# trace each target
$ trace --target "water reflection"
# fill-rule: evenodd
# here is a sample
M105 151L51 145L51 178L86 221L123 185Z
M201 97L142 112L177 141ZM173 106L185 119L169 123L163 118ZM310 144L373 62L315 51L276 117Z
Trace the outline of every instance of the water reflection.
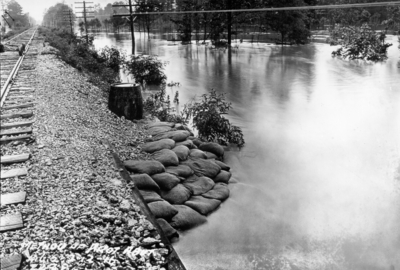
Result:
M169 80L180 82L182 86L169 89L171 97L177 89L182 103L213 88L225 94L234 107L230 119L243 128L247 144L241 151L229 151L225 159L232 167L238 183L231 185L231 196L218 211L210 215L207 224L186 233L176 245L176 249L189 269L254 269L257 262L261 269L386 269L400 269L400 70L397 66L400 54L395 43L389 50L389 61L378 64L345 61L331 58L332 47L315 44L296 47L280 47L263 44L240 44L237 50L227 51L215 50L195 45L174 45L162 40L137 39L137 52L157 55L171 63L165 68ZM100 36L95 42L97 46L115 44L129 50L129 41L112 36Z

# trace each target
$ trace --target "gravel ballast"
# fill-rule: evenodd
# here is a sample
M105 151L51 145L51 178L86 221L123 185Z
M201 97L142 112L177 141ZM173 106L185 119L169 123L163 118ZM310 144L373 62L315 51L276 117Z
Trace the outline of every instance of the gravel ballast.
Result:
M22 191L27 191L27 199L25 204L1 206L1 215L22 212L25 228L0 234L0 256L4 257L23 252L24 257L21 269L33 269L40 266L68 269L164 269L167 257L170 251L161 241L158 233L132 198L131 187L124 185L116 168L109 147L103 143L106 139L114 146L122 160L131 159L148 159L147 153L141 153L137 146L145 141L146 133L141 124L127 121L116 116L108 110L106 97L101 90L90 83L88 77L60 61L53 55L38 55L35 80L30 84L35 90L33 95L35 100L33 134L35 141L16 146L2 146L2 155L7 154L30 153L32 158L24 164L28 167L28 176L17 179L2 180L1 194Z

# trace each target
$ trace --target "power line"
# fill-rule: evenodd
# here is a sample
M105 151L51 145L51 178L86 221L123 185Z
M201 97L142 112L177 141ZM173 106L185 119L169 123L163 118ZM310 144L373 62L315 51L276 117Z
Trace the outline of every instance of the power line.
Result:
M335 5L324 5L308 6L286 7L276 7L264 8L242 9L216 10L203 10L181 11L165 11L143 12L137 12L130 14L114 14L113 17L119 17L137 15L162 14L180 14L203 13L227 13L234 12L232 13L243 12L261 12L282 11L305 10L335 9L352 8L372 7L387 6L395 6L400 5L400 1L386 1L388 2L370 3L343 4Z

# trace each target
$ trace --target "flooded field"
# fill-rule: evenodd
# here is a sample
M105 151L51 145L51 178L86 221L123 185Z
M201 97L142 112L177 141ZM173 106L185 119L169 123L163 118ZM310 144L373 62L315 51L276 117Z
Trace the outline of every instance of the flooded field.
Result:
M155 38L150 40L137 34L137 53L156 54L169 63L165 68L169 81L180 82L181 86L166 89L173 99L175 91L179 91L181 104L205 93L212 88L225 93L233 108L228 118L243 129L246 142L244 149L228 151L225 160L233 169L235 184L231 184L231 196L220 208L208 218L208 223L183 234L175 247L188 269L290 269L391 270L400 269L400 56L396 37L388 37L394 44L389 50L389 59L383 63L350 62L330 57L333 47L323 44L286 47L264 44L237 43L234 50L214 50L202 45L182 45ZM130 53L130 34L99 34L95 41L96 47L115 45Z

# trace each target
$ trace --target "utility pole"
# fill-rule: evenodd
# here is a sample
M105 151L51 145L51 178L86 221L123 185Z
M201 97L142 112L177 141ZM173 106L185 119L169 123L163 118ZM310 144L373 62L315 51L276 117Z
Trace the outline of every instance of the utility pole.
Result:
M71 37L72 35L73 37L73 15L71 9L68 8L68 10L64 10L63 15L68 17L66 19L64 16L64 22L69 22L70 24Z
M89 44L88 28L87 25L87 18L94 18L93 13L95 12L91 11L87 11L87 9L90 9L94 7L87 7L86 4L93 4L93 2L88 2L84 1L82 2L74 2L77 4L83 4L83 7L75 7L78 8L83 8L83 11L81 12L76 12L79 13L83 13L83 17L76 17L79 18L83 18L84 20L85 29L86 33L86 43Z
M132 0L129 0L129 5L124 5L116 4L111 6L114 7L125 7L129 6L129 15L127 16L123 15L126 17L128 17L128 20L130 24L131 35L132 43L132 55L135 55L135 43L134 26L134 22L137 17L134 17L133 19L133 6L138 6L138 4L132 4ZM117 14L113 15L114 18L118 17L122 17Z
M134 27L134 20L132 14L133 13L132 10L132 5L131 0L129 0L130 17L129 18L131 34L132 44L132 55L135 55L135 44Z
M230 48L232 36L232 12L228 12L227 15L227 24L228 30L227 28L228 34L228 45ZM232 4L231 0L227 0L227 8L229 11L232 7L231 3Z

